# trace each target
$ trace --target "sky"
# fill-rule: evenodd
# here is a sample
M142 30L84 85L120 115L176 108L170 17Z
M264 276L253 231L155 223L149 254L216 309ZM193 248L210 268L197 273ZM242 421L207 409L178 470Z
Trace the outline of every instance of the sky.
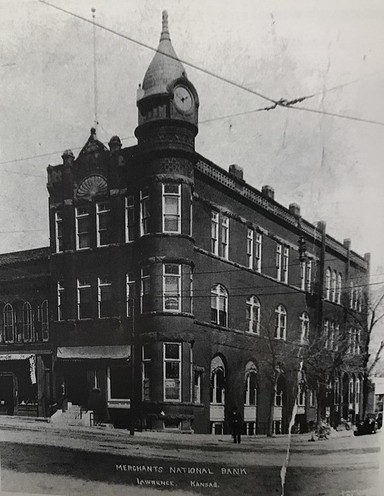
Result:
M275 100L317 95L296 106L384 123L383 81L384 3L380 0L355 1L245 0L230 1L222 0L120 0L51 0L52 4L91 20L91 7L96 9L96 23L156 48L161 30L161 11L167 8L172 44L180 58ZM311 222L326 220L328 233L337 239L351 238L353 251L372 254L372 283L379 289L384 278L384 203L383 186L384 126L307 111L281 108L260 112L248 112L269 105L269 101L185 65L187 74L197 89L200 100L200 123L195 150L225 169L233 162L243 167L246 181L259 190L265 183L274 187L276 200L286 206L293 202L300 204L302 215ZM36 0L0 0L0 196L0 253L48 245L48 196L46 186L46 166L61 163L61 153L70 147L77 154L86 141L94 121L94 75L92 25ZM133 135L137 122L136 91L154 54L151 50L96 27L99 140L108 142L112 135L119 135L125 147L136 143ZM222 119L217 118L245 112L245 114Z

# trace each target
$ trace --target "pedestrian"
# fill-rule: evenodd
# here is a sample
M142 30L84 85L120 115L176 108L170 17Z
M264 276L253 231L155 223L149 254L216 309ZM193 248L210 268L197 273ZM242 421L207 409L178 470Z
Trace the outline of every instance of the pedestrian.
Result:
M240 444L241 440L242 421L242 417L236 406L234 406L231 415L231 422L232 430L233 442L236 443Z

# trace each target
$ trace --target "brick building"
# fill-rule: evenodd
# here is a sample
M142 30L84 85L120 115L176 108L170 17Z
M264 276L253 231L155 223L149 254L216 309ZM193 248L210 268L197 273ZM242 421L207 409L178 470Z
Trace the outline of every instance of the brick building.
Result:
M241 168L234 164L226 171L195 151L195 137L198 131L199 96L172 48L165 12L159 47L137 92L138 115L137 146L123 148L117 135L111 138L108 149L98 140L94 129L76 160L70 149L63 153L63 164L48 167L50 230L49 280L40 281L42 293L49 286L49 339L39 344L52 354L51 379L49 405L62 406L63 400L96 411L99 419L121 427L130 425L132 414L136 426L152 429L166 428L189 429L202 433L228 433L231 408L238 405L244 418L244 431L248 434L265 433L271 423L275 432L286 432L293 404L297 398L297 429L305 429L308 422L315 419L318 400L323 414L336 423L340 417L360 414L362 403L361 387L364 334L354 323L353 314L367 311L365 289L369 275L369 259L351 251L349 240L340 243L326 234L325 223L312 224L301 218L299 205L282 206L275 201L273 188L264 185L260 191L245 182ZM311 373L311 360L302 362L312 344L319 343L331 363L325 380ZM4 305L1 356L10 371L13 361L6 358L9 351L27 354L28 343L7 341L7 311ZM333 367L332 360L341 350L345 360Z

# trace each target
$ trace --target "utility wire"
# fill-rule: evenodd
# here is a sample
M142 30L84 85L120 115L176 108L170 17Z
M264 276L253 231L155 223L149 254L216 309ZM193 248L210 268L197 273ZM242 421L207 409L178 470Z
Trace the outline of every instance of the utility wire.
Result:
M278 104L277 102L271 98L261 93L215 73L190 62L179 58L168 53L162 52L160 51L163 55L180 62L190 67L222 81L226 83L239 88L245 91L255 95L270 102ZM158 49L135 39L127 35L122 34L117 31L95 22L94 25L113 34L123 38L133 43L155 52L159 50ZM43 0L38 0L39 2L63 12L88 23L92 23L92 21L84 17L62 8Z
M276 108L277 104L272 106L262 107L250 110L226 115L203 120L199 122L199 125L206 124L217 121L224 120L263 111L268 111ZM62 153L62 150L58 151L55 151L48 153L26 157L0 162L0 165L2 165L24 161L36 158L40 158ZM313 94L302 98L306 99L314 97L354 83L360 80L358 79L326 89ZM301 100L300 98L292 101L280 100L281 104L279 105L289 108L298 108L296 107L290 107L294 101ZM121 141L125 141L135 139L135 135L130 135L130 136L121 138ZM72 147L72 151L81 150L82 146ZM104 146L108 144L108 142L104 142ZM20 174L17 172L11 172L14 174ZM381 126L383 123L378 122ZM369 121L372 122L378 123L375 121Z
M203 68L197 65L164 52L160 51L163 55L175 60L179 61L184 64L219 80L262 98L274 104L264 110L272 110L278 107L290 108L294 108L298 110L317 113L329 116L384 126L384 122L377 121L329 112L303 107L292 107L296 104L322 93L322 92L290 100L285 99L275 100L257 91ZM153 47L98 23L94 23L94 25L100 28L125 39L131 42L155 52L158 52L157 48ZM39 2L63 12L91 24L93 21L43 0L38 0Z

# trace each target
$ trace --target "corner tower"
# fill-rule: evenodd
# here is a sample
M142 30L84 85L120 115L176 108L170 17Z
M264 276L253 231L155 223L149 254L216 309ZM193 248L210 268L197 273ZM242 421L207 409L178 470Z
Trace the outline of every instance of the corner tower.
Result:
M193 335L191 329L194 319L192 305L192 288L194 245L192 234L192 197L194 185L195 147L195 137L198 131L198 96L172 46L169 33L167 12L163 12L162 29L159 46L147 70L142 84L138 90L138 126L135 132L138 142L135 157L138 180L137 184L140 207L140 235L137 245L135 264L140 273L141 295L136 341L141 350L144 370L149 363L148 372L144 371L145 386L137 403L141 405L140 416L145 426L154 428L173 427L190 430L193 416L191 378ZM141 373L136 366L136 374Z
M171 42L168 26L168 13L163 10L162 19L162 30L158 49L147 70L142 84L138 89L137 95L138 117L138 125L136 132L139 144L148 143L148 136L156 139L153 133L156 129L162 133L166 132L166 127L173 135L176 129L172 126L178 126L178 131L184 135L184 145L189 145L189 149L194 149L194 138L198 131L198 112L199 102L196 90L187 77L185 69L175 52Z

